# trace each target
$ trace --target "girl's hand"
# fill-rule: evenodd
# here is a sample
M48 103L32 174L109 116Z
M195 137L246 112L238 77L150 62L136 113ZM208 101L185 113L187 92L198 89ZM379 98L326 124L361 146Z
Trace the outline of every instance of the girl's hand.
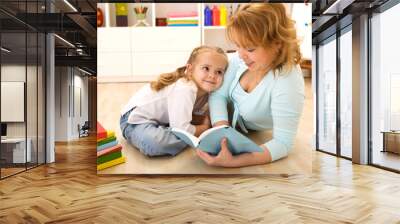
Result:
M221 149L217 156L212 156L205 152L199 149L196 150L198 156L208 164L208 165L213 166L232 167L233 165L234 156L233 156L228 148L227 142L227 138L223 138L221 142Z

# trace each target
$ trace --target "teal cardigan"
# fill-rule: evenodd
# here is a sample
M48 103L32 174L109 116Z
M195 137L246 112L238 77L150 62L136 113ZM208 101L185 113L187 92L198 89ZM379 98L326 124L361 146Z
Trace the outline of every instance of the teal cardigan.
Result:
M240 102L232 96L236 88L241 88L239 81L242 74L246 71L247 67L237 54L234 54L229 61L229 65L224 77L224 82L221 88L211 94L209 101L211 121L213 123L224 120L228 121L228 113L227 106L228 102L232 102L234 110L232 120L232 126L235 127L237 123L243 131L247 132L247 129L258 130L262 130L273 129L273 138L264 144L269 150L273 161L287 156L293 145L296 134L299 121L302 111L305 97L304 92L304 81L300 66L296 66L285 74L274 73L270 71L251 92L241 96Z

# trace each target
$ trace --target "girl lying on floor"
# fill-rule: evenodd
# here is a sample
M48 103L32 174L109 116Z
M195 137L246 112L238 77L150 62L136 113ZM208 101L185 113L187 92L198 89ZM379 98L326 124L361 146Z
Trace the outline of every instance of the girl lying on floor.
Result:
M227 56L222 49L215 47L201 46L193 50L185 66L178 68L175 72L162 74L158 77L157 81L152 82L146 85L137 92L129 101L121 112L120 125L123 137L132 145L139 149L142 154L149 156L176 155L188 146L187 144L178 138L170 131L169 127L181 129L197 136L212 126L210 120L207 114L203 119L192 119L193 112L197 111L202 108L208 101L208 97L211 92L217 90L222 84L224 75L228 62Z

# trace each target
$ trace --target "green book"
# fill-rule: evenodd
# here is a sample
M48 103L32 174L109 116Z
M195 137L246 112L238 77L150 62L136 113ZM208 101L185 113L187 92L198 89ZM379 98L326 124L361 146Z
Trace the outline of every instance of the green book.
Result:
M100 146L113 141L117 139L116 138L115 136L110 136L112 137L109 137L98 142L97 141L97 146Z
M116 151L118 152L115 152L101 156L97 158L97 164L100 164L113 160L122 156L122 152L120 151Z

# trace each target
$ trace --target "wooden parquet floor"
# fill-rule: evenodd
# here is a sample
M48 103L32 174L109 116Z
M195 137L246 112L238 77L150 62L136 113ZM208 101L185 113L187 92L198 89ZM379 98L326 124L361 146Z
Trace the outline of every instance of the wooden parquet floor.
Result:
M309 176L293 175L271 175L251 176L247 175L223 176L208 175L178 176L97 176L95 166L95 138L87 138L83 140L66 144L56 144L56 163L42 166L0 181L0 223L152 223L374 223L400 223L400 175L368 166L352 165L350 161L340 159L318 152L313 153L313 174Z

